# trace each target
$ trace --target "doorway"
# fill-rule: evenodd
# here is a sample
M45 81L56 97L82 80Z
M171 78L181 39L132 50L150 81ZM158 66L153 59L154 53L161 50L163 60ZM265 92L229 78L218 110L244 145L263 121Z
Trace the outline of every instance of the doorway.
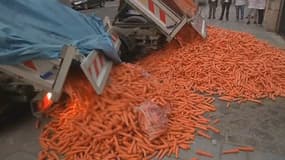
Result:
M283 0L283 4L282 2L283 8L282 6L281 11L280 14L281 12L280 18L279 29L279 33L283 36L285 36L285 4L284 0Z

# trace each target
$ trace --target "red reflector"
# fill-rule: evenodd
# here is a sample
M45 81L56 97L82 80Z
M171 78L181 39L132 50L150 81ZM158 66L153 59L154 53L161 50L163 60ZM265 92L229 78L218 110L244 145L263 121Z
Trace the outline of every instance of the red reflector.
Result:
M34 70L35 71L37 71L37 69L35 65L32 61L27 61L23 63L25 66L30 68Z
M153 1L152 0L148 0L149 8L149 9L153 14L155 11L154 6L155 8Z
M51 100L52 94L53 93L47 93L39 103L39 105L38 106L40 111L44 111L48 109L53 103L52 98Z

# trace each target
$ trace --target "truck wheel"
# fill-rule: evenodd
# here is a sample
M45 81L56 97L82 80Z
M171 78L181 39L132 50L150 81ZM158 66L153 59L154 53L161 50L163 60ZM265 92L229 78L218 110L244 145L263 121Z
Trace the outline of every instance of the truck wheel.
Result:
M103 1L100 1L100 6L101 8L105 6L105 0L101 0Z
M86 10L88 9L88 4L87 3L85 4L84 5L83 7L85 11Z

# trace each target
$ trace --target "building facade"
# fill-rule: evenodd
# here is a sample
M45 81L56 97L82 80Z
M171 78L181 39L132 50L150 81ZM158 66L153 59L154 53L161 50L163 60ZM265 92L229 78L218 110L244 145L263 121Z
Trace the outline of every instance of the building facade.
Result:
M264 27L269 31L277 32L283 35L285 35L285 0L268 0L267 3L265 12L264 23Z

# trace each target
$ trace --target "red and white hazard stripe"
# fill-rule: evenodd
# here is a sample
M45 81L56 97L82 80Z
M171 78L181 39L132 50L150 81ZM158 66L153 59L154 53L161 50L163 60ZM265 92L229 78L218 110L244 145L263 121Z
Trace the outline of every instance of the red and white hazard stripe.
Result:
M89 73L92 77L97 79L99 77L102 70L105 64L105 58L103 54L97 54L92 63L88 69Z
M154 13L156 17L160 19L164 24L167 24L168 19L166 15L165 11L158 7L153 1L154 0L148 0L148 9L153 13Z
M117 41L119 38L119 36L115 34L111 34L111 36L113 43L117 42Z
M24 66L29 69L35 71L37 71L37 67L35 63L34 62L30 60L31 61L27 61L23 63Z

